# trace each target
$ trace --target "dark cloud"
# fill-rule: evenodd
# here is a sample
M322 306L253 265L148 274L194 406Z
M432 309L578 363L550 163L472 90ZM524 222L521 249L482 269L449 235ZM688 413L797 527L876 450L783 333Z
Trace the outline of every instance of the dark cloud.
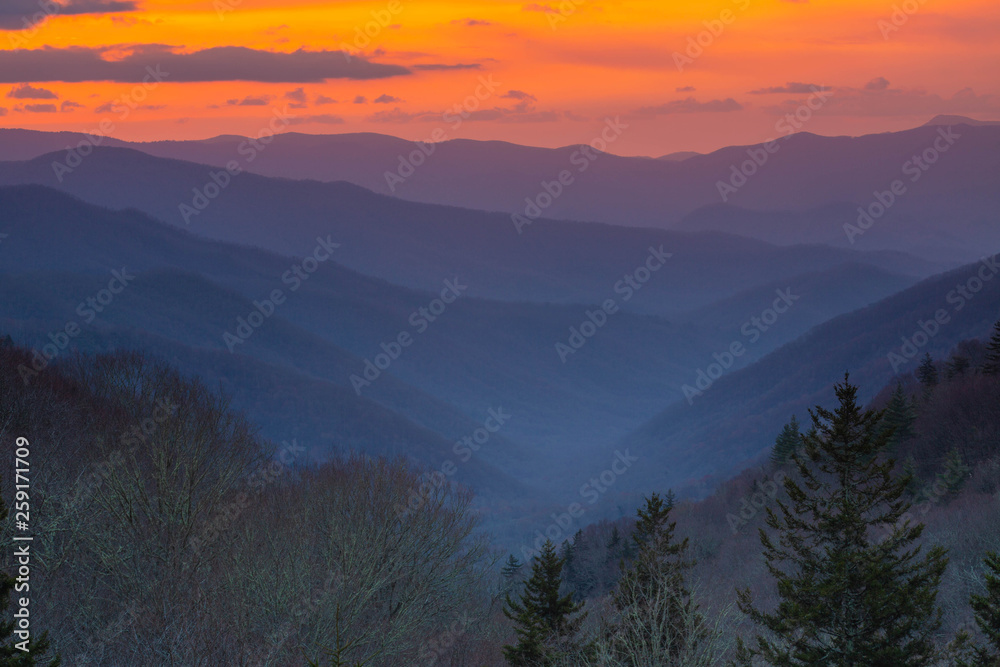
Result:
M75 109L82 108L85 106L76 102L67 100L62 103L60 110L63 112L70 112Z
M467 27L486 26L493 25L493 23L489 21L483 20L479 20L468 18L457 20L450 21L453 24L458 25L469 26Z
M0 107L0 117L5 116L8 114L8 110L6 108L2 107Z
M229 106L267 106L274 97L267 95L254 97L250 95L241 100L237 99L230 99L225 103Z
M376 98L373 102L377 104L383 104L398 103L406 101L404 100L387 94L383 94Z
M972 88L965 88L948 97L918 89L892 89L887 80L881 77L865 84L862 88L836 87L823 104L822 114L839 116L928 117L941 114L1000 113L1000 100L990 94L977 94ZM806 99L789 99L783 104L765 108L765 110L782 114L792 112L804 103Z
M864 90L875 91L888 90L890 83L885 77L878 77L868 82L864 87Z
M307 97L304 88L300 87L294 90L289 91L284 94L284 98L304 105L307 101Z
M732 98L728 98L724 100L713 100L701 102L692 97L681 100L676 100L659 105L640 108L633 112L638 115L651 116L684 113L715 112L726 112L739 111L743 109L742 105Z
M55 11L46 10L38 0L1 0L0 5L0 30L19 30L36 25L44 21L47 16L115 13L136 11L138 7L136 2L129 1L103 0L64 0L60 3L54 3L59 8Z
M359 95L354 98L353 103L356 104L363 104L367 103L367 98L364 96Z
M128 47L123 57L107 61L103 56L112 50L81 47L56 48L46 47L35 50L0 50L0 83L63 81L68 82L103 81L134 83L149 79L150 71L159 72L164 79L173 82L248 81L270 83L316 83L338 78L365 80L410 74L409 69L397 65L373 63L356 56L346 59L341 51L310 51L300 50L290 53L269 52L242 47L217 47L187 54L176 52L170 47L148 45L142 48Z
M6 97L17 99L58 99L58 95L51 91L41 88L37 88L27 84L23 84L10 90Z
M789 82L782 86L773 86L749 91L749 94L759 95L764 94L805 94L820 91L826 91L831 89L829 87L810 83Z
M693 86L682 86L684 87L679 87L675 89L675 92L695 92L696 88Z
M28 104L17 107L16 110L34 113L53 113L57 112L57 108L55 104Z
M535 96L523 91L517 90L510 90L499 97L504 98L520 100L528 100L537 101L537 98Z
M319 94L315 99L314 103L317 105L324 105L333 104L338 101L334 99L325 95Z
M413 65L412 68L417 70L430 71L450 70L473 69L480 69L480 64L423 64L421 65Z

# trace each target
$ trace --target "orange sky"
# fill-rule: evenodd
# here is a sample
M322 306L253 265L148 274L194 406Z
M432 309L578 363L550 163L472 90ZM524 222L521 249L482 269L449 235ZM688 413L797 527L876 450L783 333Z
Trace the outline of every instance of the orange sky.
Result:
M289 106L295 132L324 133L368 131L424 140L440 127L448 138L496 139L547 146L587 142L599 133L605 116L619 116L629 127L609 150L621 154L659 155L678 150L704 151L776 137L782 114L800 109L801 129L822 134L859 134L912 127L941 112L1000 120L1000 4L993 0L749 0L683 1L572 0L539 2L389 0L372 2L290 0L86 0L61 0L56 12L39 23L32 18L48 0L6 0L29 13L26 24L8 8L0 14L0 126L91 131L106 117L115 122L114 136L125 139L203 138L225 133L255 134L278 108ZM168 76L161 85L136 91L144 64L163 61ZM441 115L466 100L476 110L458 126ZM813 111L801 111L814 86L829 87L829 97L812 97ZM247 47L242 51L216 51L186 59L187 55L219 47ZM684 50L701 32L702 52ZM368 27L371 43L356 42L357 32ZM351 60L337 52L346 45L357 51ZM99 6L115 12L83 14ZM496 82L491 94L479 81Z

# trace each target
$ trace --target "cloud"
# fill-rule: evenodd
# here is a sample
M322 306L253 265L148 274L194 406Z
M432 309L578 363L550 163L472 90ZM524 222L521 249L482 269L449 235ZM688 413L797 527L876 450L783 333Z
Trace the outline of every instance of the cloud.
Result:
M149 79L149 71L155 71L171 82L247 81L270 83L317 83L339 78L364 80L411 74L409 69L398 65L373 63L357 56L347 59L341 51L312 51L300 50L290 53L271 52L232 46L212 48L190 53L177 53L174 48L160 45L145 45L141 48L124 46L103 48L71 47L63 48L45 47L34 50L0 50L0 83L39 82L57 81L68 82L106 81L135 84ZM124 53L122 57L113 59L107 57L111 51Z
M831 89L827 86L809 83L789 82L782 86L773 86L749 91L749 94L757 95L768 94L806 94L818 91L826 91Z
M80 108L84 108L84 105L71 101L67 100L62 103L60 110L63 112L70 112L76 109Z
M353 103L356 104L363 104L367 103L367 98L364 96L359 95L354 98Z
M890 84L888 80L883 77L878 77L870 81L864 86L864 90L877 91L883 90L887 90Z
M502 98L506 98L520 100L528 100L537 101L536 97L526 92L518 90L510 90L500 96Z
M48 90L41 88L36 88L28 84L22 84L10 90L6 96L7 98L22 99L58 99L58 95Z
M488 109L480 109L469 113L464 118L465 122L474 121L489 121L501 123L525 123L554 122L571 112L545 111L535 110L532 98L523 100L511 107L496 107ZM383 123L399 123L440 121L443 115L439 112L422 111L418 112L406 112L396 106L393 110L384 110L370 115L365 119L370 122Z
M489 21L483 20L479 20L468 18L464 18L466 19L454 20L450 23L457 25L461 25L469 27L484 26L489 26L494 24Z
M0 117L5 116L8 114L8 110L6 108L2 107L0 107Z
M0 4L0 30L19 30L42 23L44 19L40 21L38 15L45 16L96 14L128 12L137 11L137 3L132 1L100 0L64 0L60 3L55 3L59 6L57 11L48 13L38 0L3 0Z
M941 114L1000 113L1000 100L990 94L978 94L971 88L964 88L948 97L918 89L893 89L885 78L879 77L859 88L841 87L834 88L828 99L823 103L822 114L827 115L868 117L928 117ZM789 99L782 104L764 108L765 110L781 114L792 112L803 103L806 99Z
M290 118L288 121L290 125L300 125L313 123L330 125L335 124L342 124L346 121L341 117L329 114L321 114L319 115L303 116Z
M27 104L22 106L16 107L16 111L23 111L33 113L53 113L57 112L57 108L55 104Z
M675 88L675 92L695 92L696 88L693 86L685 86L681 87Z
M421 65L413 65L412 68L417 70L430 71L452 70L471 69L479 69L481 64L423 64Z
M383 104L398 103L406 101L405 100L386 94L382 94L372 102L379 104Z
M527 12L557 13L558 13L558 10L548 5L544 5L537 3L530 3L522 6L522 11Z
M294 90L289 91L284 94L284 98L288 99L301 104L305 104L307 101L307 97L304 88L300 87Z
M254 97L250 95L241 100L237 99L230 99L225 103L229 106L265 106L269 104L273 98L272 96L268 95Z
M325 105L337 103L337 100L334 99L325 95L320 94L314 99L314 104L319 105Z
M643 107L634 111L636 115L650 116L685 113L716 112L729 112L742 110L743 106L731 97L724 100L713 100L701 102L692 97L681 100L677 100L654 106Z

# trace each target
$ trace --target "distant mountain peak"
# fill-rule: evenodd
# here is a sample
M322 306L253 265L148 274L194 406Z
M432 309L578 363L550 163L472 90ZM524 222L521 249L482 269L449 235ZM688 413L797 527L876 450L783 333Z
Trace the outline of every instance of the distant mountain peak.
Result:
M926 126L949 125L963 124L975 126L993 126L1000 125L1000 121L979 120L959 115L939 114L924 125Z

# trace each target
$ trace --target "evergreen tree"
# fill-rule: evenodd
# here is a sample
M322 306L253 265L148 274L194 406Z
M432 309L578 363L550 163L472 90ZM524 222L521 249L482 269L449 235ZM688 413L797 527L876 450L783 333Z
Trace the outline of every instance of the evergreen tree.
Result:
M965 373L971 365L969 358L961 355L954 355L949 362L947 373L948 372L949 379L956 377L964 376Z
M894 448L900 443L912 438L914 434L913 425L916 419L916 412L913 405L906 396L901 383L897 383L897 386L886 409L884 421L885 428L890 430L893 434L889 444L890 448Z
M1000 319L995 324L993 333L986 349L985 363L983 369L984 373L988 375L1000 375Z
M930 354L926 353L917 373L918 378L925 388L930 389L938 384L938 372L935 364Z
M515 625L517 644L503 647L504 656L511 667L547 667L574 654L580 647L576 638L585 615L580 613L585 604L574 602L572 594L561 595L563 560L557 555L555 546L550 540L546 540L540 555L532 561L532 575L525 584L524 590L516 602L507 595L504 613Z
M776 440L772 453L772 459L773 463L780 466L790 461L792 456L800 447L802 443L802 436L797 418L793 415L790 420L783 428Z
M502 597L505 597L513 591L518 581L523 564L514 554L510 554L506 562L501 570L501 586L500 593Z
M637 510L638 517L633 539L638 552L635 561L619 582L613 596L616 617L606 631L611 651L620 666L643 667L649 664L679 664L680 655L689 656L708 635L685 581L685 574L695 564L685 556L689 545L687 538L679 542L674 539L676 523L669 520L674 498L672 491L664 500L657 493L646 499L645 508Z
M970 603L975 614L976 623L992 647L992 650L982 647L976 647L974 664L978 666L996 665L1000 664L1000 556L991 552L985 557L986 573L986 595L971 595Z
M27 642L22 641L19 637L14 636L17 621L13 617L13 612L8 611L9 599L17 584L16 580L5 572L0 571L0 620L0 664L4 667L35 667L38 656L49 651L49 644L47 632L41 634L37 639ZM0 497L0 522L5 521L8 515L8 511L2 497ZM58 656L48 663L50 667L58 667L61 661Z
M760 534L769 571L777 582L778 607L770 614L755 608L749 588L739 592L738 605L754 622L769 631L769 636L758 636L751 647L739 641L738 661L749 665L755 655L769 665L878 666L918 666L934 664L937 652L932 637L941 624L941 611L936 604L937 588L947 564L946 552L938 546L923 555L920 546L914 546L925 526L911 523L906 515L911 505L902 498L909 480L893 478L894 461L882 456L893 434L882 427L883 413L861 409L857 403L857 388L846 379L835 387L839 406L834 412L818 407L811 413L816 433L806 436L803 454L793 456L801 482L789 476L784 483L790 502L777 501L778 512L768 509L767 525L776 533L776 540L762 528Z

